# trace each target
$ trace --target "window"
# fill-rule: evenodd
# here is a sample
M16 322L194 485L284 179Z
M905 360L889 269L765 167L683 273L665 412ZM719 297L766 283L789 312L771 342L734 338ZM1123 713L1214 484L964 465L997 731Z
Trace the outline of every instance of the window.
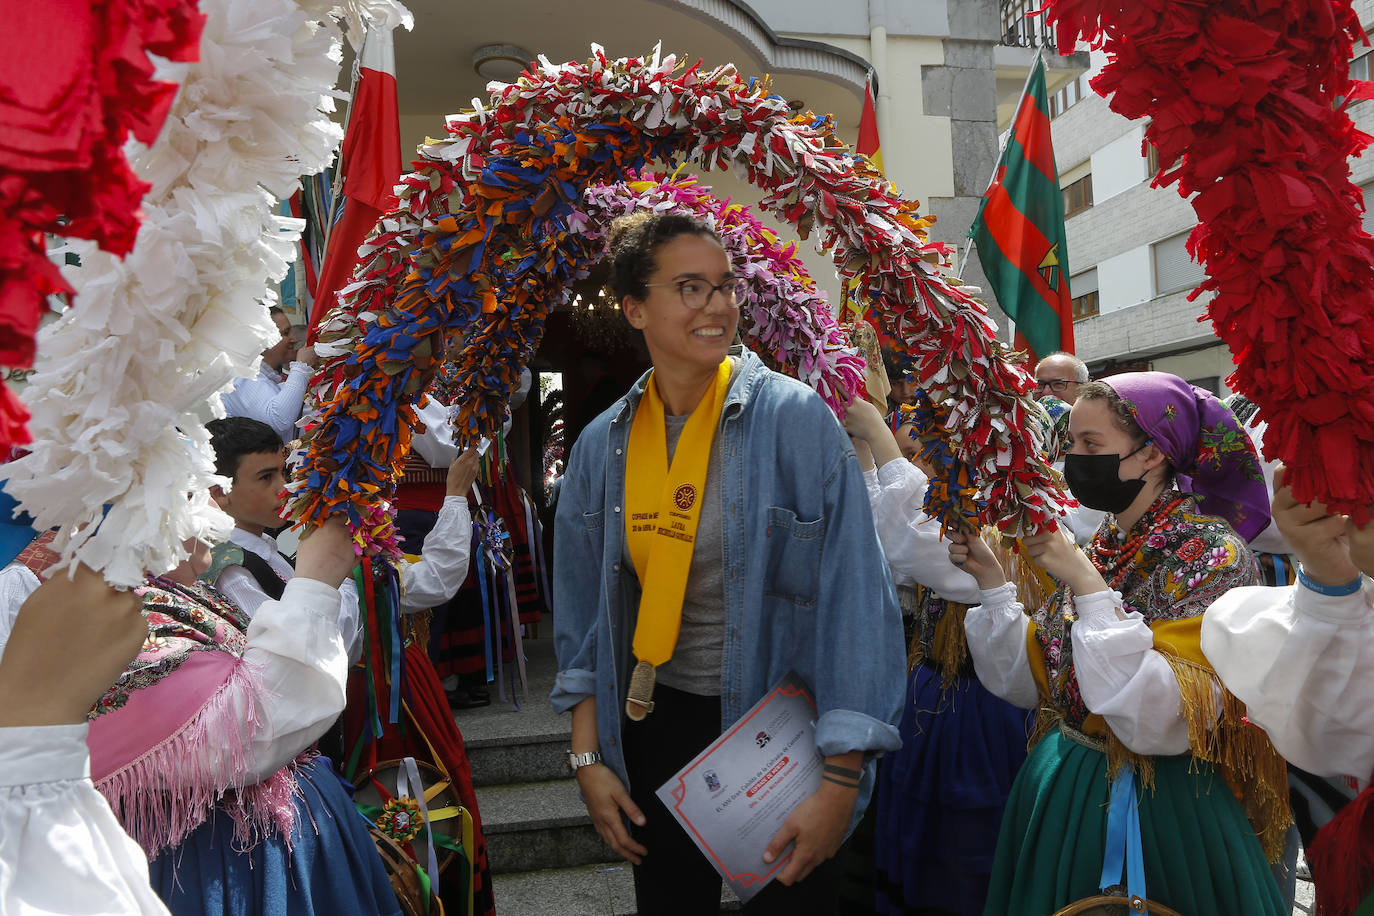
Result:
M1157 148L1151 143L1145 140L1146 152L1146 177L1151 179L1159 173L1160 169L1160 165Z
M1367 234L1374 235L1374 197L1371 193L1374 189L1374 181L1361 186L1365 208L1363 215L1363 229ZM68 258L72 257L69 253Z
M1350 63L1349 72L1350 79L1355 80L1367 80L1371 79L1371 62L1370 51L1355 59Z
M1186 231L1152 245L1155 289L1156 296L1193 288L1205 278L1205 272L1202 266L1192 260L1186 249L1186 242L1190 233Z
M1091 173L1078 180L1073 182L1063 189L1063 210L1066 218L1093 206L1093 191Z
M1349 78L1352 80L1367 81L1371 79L1371 72L1374 68L1374 63L1371 59L1371 52L1367 52L1352 60L1349 65ZM1346 96L1338 96L1335 102L1338 107L1346 102Z
M1073 317L1075 321L1097 315L1099 310L1098 276L1097 267L1070 277L1070 294L1072 298Z
M1087 75L1081 75L1062 87L1049 98L1049 108L1051 118L1057 117L1089 94L1090 88L1087 84Z

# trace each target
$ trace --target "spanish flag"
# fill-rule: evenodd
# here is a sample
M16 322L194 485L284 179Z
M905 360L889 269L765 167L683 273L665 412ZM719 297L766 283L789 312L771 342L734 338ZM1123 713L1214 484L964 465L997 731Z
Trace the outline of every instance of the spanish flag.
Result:
M1040 358L1056 351L1074 352L1073 320L1062 196L1052 146L1048 99L1043 61L1037 56L993 180L984 195L979 212L969 232L995 298L1004 312L1016 323L1016 346Z
M312 344L320 319L337 304L337 293L349 284L358 261L358 248L386 211L386 203L403 170L392 27L369 25L359 59L359 77L342 146L337 179L343 181L342 216L336 214L314 292L309 337Z

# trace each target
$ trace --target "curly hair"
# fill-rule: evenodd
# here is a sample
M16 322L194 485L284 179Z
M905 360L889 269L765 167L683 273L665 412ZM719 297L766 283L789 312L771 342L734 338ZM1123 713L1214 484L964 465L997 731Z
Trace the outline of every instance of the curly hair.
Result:
M695 235L711 239L724 247L719 235L706 223L694 217L676 213L657 214L646 210L641 210L613 220L609 239L612 268L610 284L617 301L631 295L641 299L647 296L647 282L658 267L653 255L661 245L681 235Z

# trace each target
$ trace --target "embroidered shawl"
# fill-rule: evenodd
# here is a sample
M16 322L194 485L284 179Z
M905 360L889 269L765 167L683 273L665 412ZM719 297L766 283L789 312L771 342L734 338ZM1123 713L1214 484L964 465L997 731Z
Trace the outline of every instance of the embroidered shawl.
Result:
M234 819L236 843L249 846L276 830L287 840L295 823L292 796L297 792L293 763L260 782L252 782L252 743L260 730L257 696L262 689L259 673L244 659L248 618L231 601L203 582L185 586L160 578L152 578L137 591L143 599L149 634L140 653L91 710L90 746L92 778L126 829L151 857L180 843L218 808Z

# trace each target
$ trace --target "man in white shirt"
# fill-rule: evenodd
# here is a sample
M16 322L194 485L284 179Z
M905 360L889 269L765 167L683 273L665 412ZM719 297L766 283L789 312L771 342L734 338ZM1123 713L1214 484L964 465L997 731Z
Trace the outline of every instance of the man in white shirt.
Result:
M229 492L213 486L211 493L217 504L236 521L227 543L215 546L212 564L205 577L250 617L266 601L280 598L285 586L295 575L291 562L278 550L275 539L265 531L281 524L280 512L285 503L285 453L280 438L267 424L245 417L233 417L209 422L217 472L233 481ZM357 592L351 579L346 579L339 588L340 598L339 627L352 664L361 654L360 621Z
M227 416L253 418L271 427L284 443L296 438L296 423L301 414L308 383L319 360L311 346L299 348L288 318L282 310L274 307L271 311L272 318L281 334L279 342L263 352L258 377L238 379L233 390L220 398ZM281 368L290 360L285 375Z

